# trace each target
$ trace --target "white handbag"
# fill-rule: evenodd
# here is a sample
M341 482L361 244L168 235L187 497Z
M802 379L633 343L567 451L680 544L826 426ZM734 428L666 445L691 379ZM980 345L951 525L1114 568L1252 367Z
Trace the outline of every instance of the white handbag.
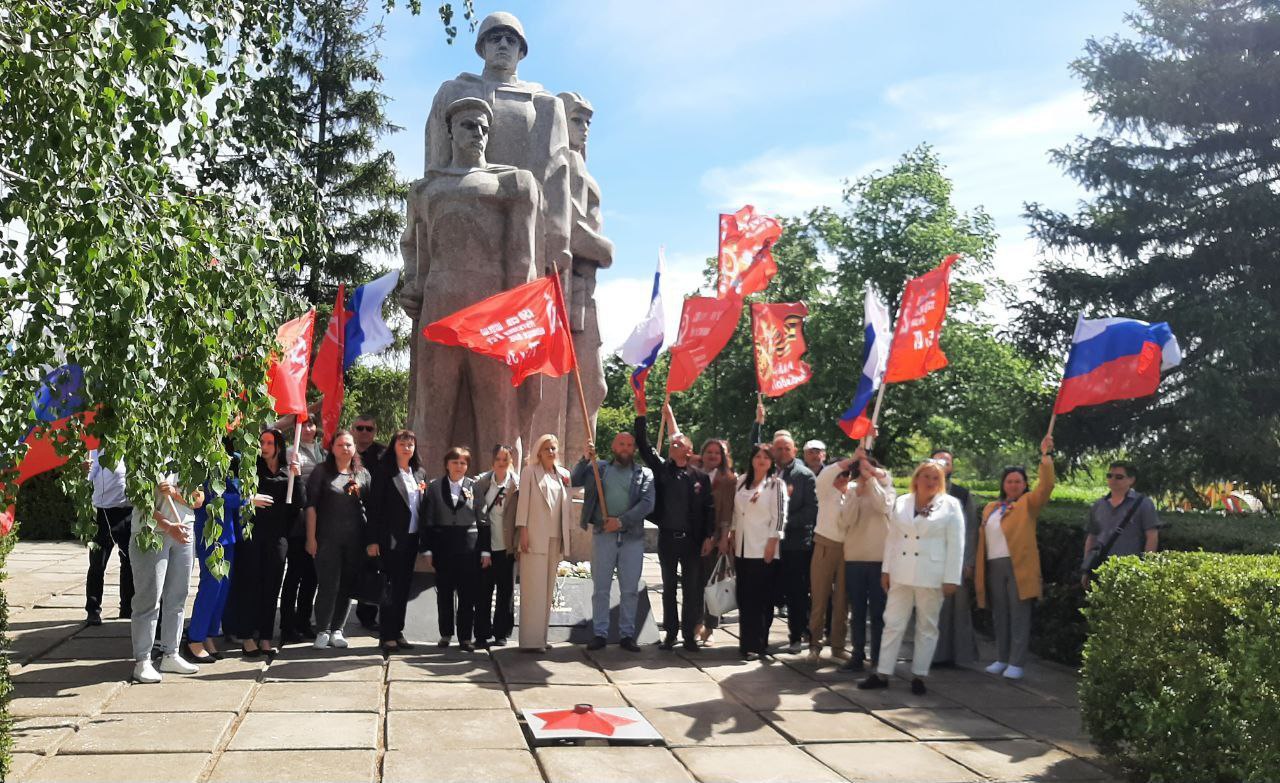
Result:
M718 557L710 578L704 590L704 607L707 614L719 617L737 610L736 589L736 576L733 571L732 562L726 555L722 554Z

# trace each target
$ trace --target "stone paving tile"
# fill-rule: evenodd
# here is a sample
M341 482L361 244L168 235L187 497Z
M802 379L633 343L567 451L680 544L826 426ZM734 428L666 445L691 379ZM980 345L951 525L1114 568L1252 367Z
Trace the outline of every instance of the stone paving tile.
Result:
M1001 678L985 675L984 681L944 682L930 682L930 689L965 706L973 708L994 709L1054 706L1053 702L1039 695L1024 690L1017 685Z
M72 637L52 648L44 657L50 659L79 660L126 660L132 658L132 647L129 639L124 637L88 638Z
M704 747L678 748L673 751L677 758L703 783L823 783L844 783L844 779L799 748L770 746L761 748L745 747Z
M649 684L635 683L622 683L618 687L622 694L631 704L640 709L673 709L681 707L707 703L718 703L728 699L728 703L738 703L716 683L709 681L702 683L653 683Z
M79 619L84 619L85 594L60 593L55 595L51 595L38 600L34 604L34 609L65 608L72 608L79 609Z
M224 659L207 664L199 664L199 673L192 675L177 675L185 681L213 681L238 680L257 681L269 664L265 658L246 658L237 651L225 653ZM165 677L170 679L172 674Z
M571 685L583 685L608 684L609 680L602 671L589 661L576 648L567 648L567 652L557 649L545 654L531 654L516 650L504 651L494 656L503 678L508 683Z
M412 710L509 709L510 705L505 689L499 683L394 681L389 684L388 708L392 710Z
M173 675L156 684L133 684L122 689L105 707L105 713L143 713L239 712L255 684L248 680L196 682L178 675Z
M379 656L334 656L289 660L279 658L271 664L266 673L266 680L273 681L337 682L342 681L381 681L383 677L383 661Z
M588 656L601 668L608 679L616 683L649 683L706 682L710 680L709 676L692 664L661 651L634 653L611 647L601 651L587 652Z
M271 750L267 751L232 751L221 754L207 783L243 783L247 781L270 781L274 783L372 783L377 780L377 753L372 750Z
M1025 734L995 722L972 711L963 708L947 709L900 708L888 710L873 711L874 715L920 740L995 739L1007 739L1024 738Z
M75 733L76 728L83 718L65 717L42 717L18 719L13 722L11 733L14 753L31 753L45 755L50 755Z
M47 759L28 776L21 778L26 783L135 783L140 780L161 780L171 783L196 783L211 757L210 753L121 753L98 755L60 755Z
M129 638L131 634L131 624L129 620L113 619L109 615L104 618L103 624L98 626L85 626L76 634L78 638L100 638L104 637L119 638Z
M13 753L10 759L10 764L8 772L9 778L15 781L21 781L26 780L33 770L45 757L32 753Z
M993 780L1012 781L1102 780L1108 777L1101 769L1038 741L1024 739L1016 740L977 742L948 742L924 743L941 753Z
M831 682L827 686L842 697L867 710L893 709L907 707L926 709L954 708L963 706L931 689L923 696L912 695L908 682L897 679L891 680L890 688L874 690L861 690L857 688L857 679L842 682Z
M537 753L550 783L596 783L603 780L612 783L690 783L693 779L669 750L651 747L559 747L538 749Z
M119 682L105 682L94 684L51 683L21 683L15 686L9 706L9 713L15 717L69 716L77 717L97 714L112 696L125 685Z
M516 710L546 708L568 708L580 702L601 707L627 707L632 706L616 687L597 685L532 685L514 684L509 687L510 699Z
M872 715L862 712L816 712L811 710L768 712L761 714L772 726L799 744L822 742L874 741L914 741L911 736L889 725Z
M754 712L742 705L732 702L693 704L666 709L642 709L642 713L671 746L702 745L786 745L785 738L769 726Z
M184 713L114 713L87 720L74 737L70 738L59 750L60 754L213 752L235 717L234 713L202 713L195 719Z
M729 678L720 682L720 687L751 708L758 711L783 710L858 710L862 709L835 692L806 680L780 681Z
M311 750L376 749L379 719L375 713L298 713L249 711L237 729L226 750L233 751L271 750L284 749Z
M1034 708L1011 708L993 712L991 716L994 720L1008 726L1015 727L1033 738L1048 742L1074 755L1086 758L1093 758L1099 755L1082 726L1080 713L1076 710L1064 707L1038 707Z
M393 750L386 753L383 764L382 783L476 783L481 780L487 783L542 783L543 779L533 755L527 750L488 749L479 753L468 750L435 750L429 751L420 750Z
M949 759L922 743L837 743L809 745L804 750L849 781L873 783L966 783L983 780L978 775Z
M400 711L388 713L386 748L396 750L428 749L455 750L520 749L526 748L524 736L513 712L509 709L495 710Z
M382 699L382 684L378 682L329 682L323 683L301 682L268 682L259 686L248 709L253 712L378 712Z
M393 681L456 681L496 683L500 681L496 668L489 657L482 655L442 654L436 655L426 654L397 655L390 659L388 678Z

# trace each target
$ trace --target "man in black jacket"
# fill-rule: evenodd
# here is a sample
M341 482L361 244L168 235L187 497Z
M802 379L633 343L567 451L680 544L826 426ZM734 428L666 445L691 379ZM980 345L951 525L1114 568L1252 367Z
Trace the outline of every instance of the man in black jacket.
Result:
M696 630L703 613L703 584L701 559L712 550L715 540L715 519L711 484L708 476L690 463L693 447L687 435L672 431L668 460L663 460L649 443L646 428L646 410L642 399L638 399L634 433L640 456L653 472L657 490L656 506L650 518L660 528L658 545L663 585L663 622L665 637L660 647L668 650L673 648L678 630L686 650L697 651ZM677 571L683 593L683 617L679 613L677 603Z
M381 461L386 451L386 447L376 441L377 433L376 417L364 413L355 419L352 426L353 439L364 468L372 473ZM380 626L378 621L379 607L372 604L358 603L355 612L360 623L366 630L376 634L380 633Z

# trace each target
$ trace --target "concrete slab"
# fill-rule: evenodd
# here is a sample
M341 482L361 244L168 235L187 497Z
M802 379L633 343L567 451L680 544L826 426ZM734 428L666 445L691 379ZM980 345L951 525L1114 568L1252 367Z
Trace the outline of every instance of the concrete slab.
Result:
M693 779L670 751L660 748L640 747L565 747L540 749L537 753L550 783L593 783L606 780L612 783L690 783Z
M117 713L108 714L86 721L77 734L68 740L58 753L86 755L108 753L210 753L215 749L236 716L232 713L202 713L197 721L185 713Z
M870 714L858 712L781 711L763 713L762 717L778 730L798 744L805 744L822 742L875 741L913 741L911 736L889 725Z
M175 783L196 783L211 758L210 753L123 753L96 755L59 755L48 759L29 775L21 779L28 783L135 783L141 779L160 780Z
M74 735L77 727L83 720L78 717L42 717L18 719L13 722L11 732L13 743L12 752L51 755L67 740Z
M1002 678L988 676L982 681L968 681L956 683L938 681L930 683L930 688L963 705L981 705L985 709L1022 708L1045 706L1055 706L1054 702L1039 695L1028 691L1009 681Z
M382 684L378 682L268 682L262 684L254 695L249 708L253 713L268 712L378 712L382 702Z
M871 711L907 707L926 709L954 708L962 705L932 689L922 696L911 694L908 682L896 678L891 680L889 688L876 690L859 690L856 683L863 678L859 677L842 682L829 682L827 686L842 697L863 708Z
M1023 739L1019 740L980 742L948 742L924 743L937 751L993 780L1014 781L1102 780L1109 778L1101 769L1041 742Z
M532 754L525 750L488 749L482 753L466 750L436 750L431 751L419 750L389 750L384 757L382 783L474 783L479 780L488 783L542 783L543 779Z
M495 710L399 711L388 713L386 746L391 750L408 750L421 748L435 750L526 749L525 737L511 709Z
M982 779L969 770L921 743L839 743L814 745L804 748L807 752L849 781L875 783L967 783Z
M733 702L691 704L671 709L644 709L642 713L671 746L707 745L784 745L787 741L778 732L768 726L752 710Z
M387 679L394 681L444 681L496 683L500 681L496 668L490 659L483 655L462 656L458 654L444 655L415 654L392 657L390 661Z
M249 711L227 747L228 751L273 750L285 749L300 750L346 750L377 749L379 717L376 713L327 713L259 712Z
M1082 726L1080 713L1076 710L1064 707L1041 707L1037 708L1013 708L990 712L991 717L999 723L1017 728L1033 738L1047 742L1073 755L1088 758L1098 757L1099 753Z
M582 656L577 650L573 648L572 655L555 650L547 654L532 654L514 650L497 653L494 657L505 681L511 683L558 685L605 685L610 681L601 670Z
M108 637L88 638L72 637L51 649L43 657L50 659L79 660L127 660L133 657L131 643L127 637Z
M528 709L569 708L579 703L584 703L599 707L627 707L632 706L616 687L599 685L528 685L514 684L509 687L510 698L516 710Z
M105 707L106 713L145 713L238 712L244 705L255 683L247 680L213 681L196 682L178 675L167 675L160 684L133 684L124 688Z
M633 653L610 646L604 650L585 653L591 660L602 669L607 678L616 683L652 683L709 682L709 676L687 661L666 652L648 648L640 653Z
M720 703L728 699L729 703L738 703L714 681L707 681L702 683L645 684L622 683L618 685L619 690L631 704L641 709L677 709L688 706L701 704Z
M900 708L898 709L874 711L876 717L920 740L995 739L1018 738L1026 737L1023 733L997 723L966 709L942 709Z
M728 678L720 682L720 687L751 708L758 711L787 710L857 710L861 709L834 691L816 684L811 681L781 677L774 679Z
M31 753L13 753L10 759L8 773L9 778L16 781L27 780L35 768L45 757Z
M290 660L277 659L267 668L266 681L297 681L320 682L360 681L365 682L383 680L384 663L380 657L370 656L335 656Z
M770 746L761 748L745 747L707 747L677 748L673 752L701 783L794 783L799 780L808 783L843 783L844 779L799 748Z
M388 706L390 710L449 710L472 709L510 709L510 704L505 689L499 683L398 681L389 683Z
M19 667L10 667L10 676L15 684L40 683L61 683L86 685L107 682L126 682L131 675L134 663L130 660L102 661L58 661L38 660Z
M9 714L15 717L69 716L75 717L96 715L118 690L125 686L121 682L109 682L83 685L68 683L24 683L15 685L9 705Z
M273 750L269 751L230 751L222 754L208 779L209 783L243 783L247 781L271 781L277 783L370 783L377 780L377 752L372 750Z

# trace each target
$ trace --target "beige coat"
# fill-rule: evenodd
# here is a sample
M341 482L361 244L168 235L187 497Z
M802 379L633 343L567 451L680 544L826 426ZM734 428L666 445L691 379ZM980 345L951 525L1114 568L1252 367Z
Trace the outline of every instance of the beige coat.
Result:
M518 491L515 528L529 528L529 552L536 554L549 554L549 540L559 538L562 547L567 546L571 533L571 503L570 472L566 469L557 465L557 472L560 483L560 490L549 489L544 481L548 474L539 464L525 466L521 472ZM561 500L558 519L552 514L557 494Z

